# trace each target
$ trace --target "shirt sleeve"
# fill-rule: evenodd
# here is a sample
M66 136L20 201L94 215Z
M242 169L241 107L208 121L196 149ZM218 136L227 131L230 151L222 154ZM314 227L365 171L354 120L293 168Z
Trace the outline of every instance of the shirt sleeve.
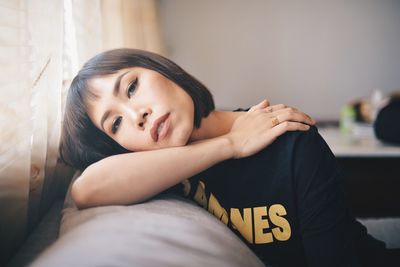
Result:
M353 225L355 221L346 203L346 199L342 185L342 176L335 157L315 127L311 127L309 131L301 132L295 141L292 164L292 170L295 188L300 232L304 248L305 255L309 266L359 266L352 230L354 230Z

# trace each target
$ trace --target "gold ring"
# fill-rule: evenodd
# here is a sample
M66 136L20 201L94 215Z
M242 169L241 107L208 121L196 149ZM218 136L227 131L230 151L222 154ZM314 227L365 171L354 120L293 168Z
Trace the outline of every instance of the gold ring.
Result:
M277 117L273 117L272 122L271 120L272 126L273 127L279 124L279 121Z

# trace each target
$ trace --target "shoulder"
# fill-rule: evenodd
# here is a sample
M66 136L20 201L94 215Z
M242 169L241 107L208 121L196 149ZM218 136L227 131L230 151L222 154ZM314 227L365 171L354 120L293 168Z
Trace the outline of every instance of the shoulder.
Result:
M259 163L265 166L265 163L276 166L281 165L289 166L294 161L302 160L306 158L314 158L318 153L329 148L318 132L318 130L314 125L307 131L289 131L280 136L272 143L256 154L242 160L240 161L257 165Z
M314 138L319 138L320 136L318 130L319 129L315 126L311 126L309 130L305 131L289 131L282 135L282 137L297 140L302 139L307 138L305 139Z
M284 163L293 166L293 164L300 165L316 164L323 159L327 161L334 161L335 157L328 145L319 133L317 127L311 126L308 131L289 131L279 137L269 146L261 152L263 159L277 163Z
M296 149L303 149L306 147L314 146L320 147L322 146L327 148L327 144L319 133L316 126L311 126L309 130L305 131L289 131L278 137L275 141L271 146L276 146L281 149L286 148L292 151Z

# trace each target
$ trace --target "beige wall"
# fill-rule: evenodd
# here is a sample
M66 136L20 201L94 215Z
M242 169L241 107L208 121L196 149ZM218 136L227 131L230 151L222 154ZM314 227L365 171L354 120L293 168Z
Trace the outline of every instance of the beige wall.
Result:
M250 106L264 97L271 99L274 103L283 102L300 108L317 118L334 119L338 117L340 107L348 100L360 96L367 95L375 88L380 88L387 93L400 88L400 0L322 0L318 1L306 0L281 1L265 0L236 0L160 0L160 9L161 21L168 54L175 61L206 84L212 91L218 108L227 109Z

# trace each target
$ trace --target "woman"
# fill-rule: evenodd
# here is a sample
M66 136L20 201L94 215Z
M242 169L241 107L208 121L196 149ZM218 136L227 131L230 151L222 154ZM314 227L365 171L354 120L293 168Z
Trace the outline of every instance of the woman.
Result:
M270 106L266 100L248 111L228 112L215 111L212 96L205 86L168 59L149 52L131 49L117 49L100 54L88 61L72 82L67 98L60 153L65 162L84 171L72 186L72 195L79 208L102 205L139 203L161 192L172 192L191 198L216 216L242 238L251 249L262 259L279 266L361 266L379 259L385 245L367 235L365 228L355 221L346 207L340 181L341 176L334 157L314 126L315 121L301 111L281 105Z

